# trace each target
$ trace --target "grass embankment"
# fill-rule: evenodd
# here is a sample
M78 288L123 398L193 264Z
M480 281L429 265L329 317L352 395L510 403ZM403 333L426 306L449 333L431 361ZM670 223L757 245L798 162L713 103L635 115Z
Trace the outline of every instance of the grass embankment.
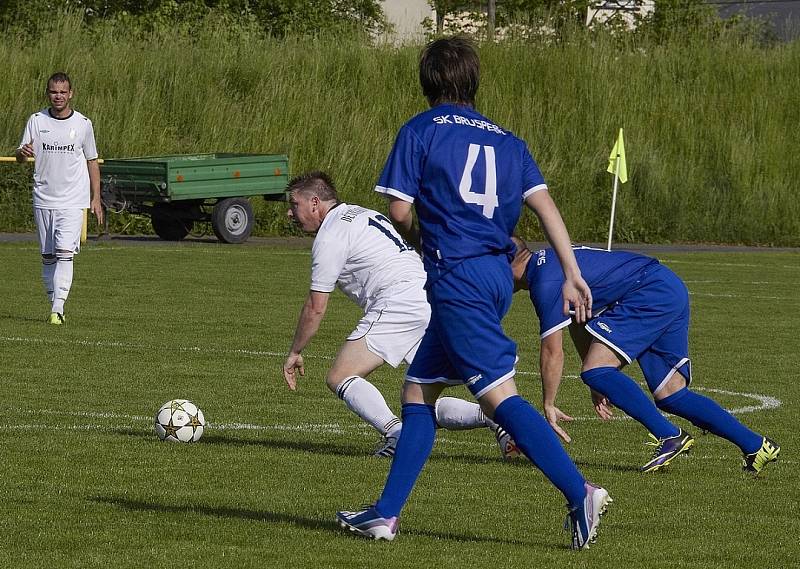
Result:
M616 228L618 241L699 241L800 246L800 207L796 198L800 169L800 138L792 130L800 121L796 92L800 92L800 42L767 48L725 41L684 41L661 45L623 44L604 37L576 38L558 46L515 43L482 46L482 84L478 99L479 111L528 140L576 241L604 241L610 212L611 176L605 172L609 152L619 127L625 127L630 182L620 188ZM324 168L334 176L345 200L383 208L382 199L371 192L399 125L426 106L417 84L418 47L371 47L359 40L291 38L279 41L217 29L200 29L191 37L164 34L141 39L109 27L88 32L71 19L64 19L59 27L30 44L7 33L0 40L0 60L4 61L5 88L0 93L0 150L11 155L28 114L44 105L43 82L53 70L66 69L75 80L75 107L93 119L102 156L117 157L222 151L289 153L293 173ZM4 165L0 173L0 231L31 230L28 167ZM281 204L257 203L257 234L290 234ZM538 233L533 216L523 218L523 233L533 237ZM128 226L128 232L148 231L149 224L141 219ZM112 230L120 230L129 220L115 216Z

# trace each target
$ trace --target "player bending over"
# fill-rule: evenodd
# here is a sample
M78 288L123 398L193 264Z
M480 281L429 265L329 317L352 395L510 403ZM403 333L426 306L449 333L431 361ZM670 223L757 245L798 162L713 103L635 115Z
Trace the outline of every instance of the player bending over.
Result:
M423 289L425 275L419 255L403 240L386 217L373 210L340 202L332 180L324 172L311 172L292 179L287 188L290 207L287 213L305 232L316 233L312 249L311 289L301 311L293 341L283 367L283 375L291 391L297 388L297 373L305 374L302 352L316 333L325 314L330 294L336 286L364 310L364 315L340 349L326 377L327 386L357 415L383 435L384 440L375 452L375 456L393 456L402 423L391 410L379 390L364 378L386 362L394 368L404 361L411 363L431 314ZM493 430L504 456L512 457L516 450L509 435L485 416L476 404L448 397L437 408L438 426L451 429L466 429L486 426Z
M777 460L780 448L775 442L747 428L713 400L690 390L691 365L687 350L690 309L687 288L678 276L655 259L634 253L578 247L574 251L578 264L593 293L594 314L583 326L561 312L563 275L558 258L550 248L531 253L524 241L514 238L518 250L512 264L516 289L528 290L540 323L541 346L540 361L545 415L552 428L568 443L570 438L557 421L572 419L556 407L555 402L562 375L563 363L562 333L567 327L582 360L581 378L591 389L595 410L602 419L611 417L610 402L646 427L655 441L654 457L640 469L645 472L659 469L692 446L694 439L663 416L659 409L686 419L696 426L731 441L742 450L744 471L758 475L767 463ZM633 380L619 370L637 359L655 402L655 406Z

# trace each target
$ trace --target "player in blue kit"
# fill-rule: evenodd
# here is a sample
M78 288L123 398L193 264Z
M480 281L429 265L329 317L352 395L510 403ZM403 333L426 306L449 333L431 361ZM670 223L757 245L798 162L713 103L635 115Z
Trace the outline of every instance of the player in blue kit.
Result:
M572 548L583 549L594 539L601 515L611 501L607 491L586 481L566 453L548 423L515 390L516 345L504 334L500 321L512 303L513 283L510 262L515 248L510 238L520 215L523 201L536 213L564 268L563 313L571 306L580 321L591 312L591 291L581 276L571 248L568 233L539 170L524 142L478 113L473 107L479 80L479 61L472 44L462 37L436 40L424 49L420 62L420 83L431 107L402 126L375 190L389 197L389 215L405 238L421 245L431 320L407 374L402 393L403 427L381 499L365 510L336 513L340 525L366 537L392 540L396 535L399 515L432 449L435 436L435 402L447 385L466 385L486 413L514 438L519 448L566 497L572 529ZM419 221L419 235L413 228L413 206Z
M528 290L540 322L541 347L540 360L545 415L555 431L566 441L571 440L557 421L572 419L557 408L555 402L563 367L562 333L567 326L583 363L580 377L591 389L596 412L602 418L610 418L610 402L645 426L656 440L654 456L640 470L654 471L668 464L672 459L693 446L693 438L660 414L659 409L686 419L700 428L733 442L743 451L743 470L755 474L777 458L781 448L773 441L750 430L710 398L692 392L688 387L692 378L688 347L688 331L690 316L688 291L680 278L653 258L629 252L582 248L574 249L578 264L593 293L594 315L583 327L561 312L561 286L563 278L558 256L549 248L532 254L523 241L515 238L518 249L512 265L517 288ZM636 359L655 399L655 405L633 380L619 370Z

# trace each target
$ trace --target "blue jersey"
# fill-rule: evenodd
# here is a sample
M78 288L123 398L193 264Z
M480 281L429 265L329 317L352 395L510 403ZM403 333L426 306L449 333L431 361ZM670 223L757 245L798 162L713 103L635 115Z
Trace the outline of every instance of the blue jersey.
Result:
M376 191L414 203L420 227L423 255L429 273L432 265L445 270L464 259L489 254L512 254L513 245L509 238L517 223L524 198L536 191L547 187L539 169L523 141L493 123L471 108L449 104L443 104L417 115L402 127L380 177Z
M584 247L575 247L574 253L583 277L591 289L593 300L593 311L595 315L617 302L629 291L635 287L643 269L650 265L659 264L656 259L639 254L623 251L609 251ZM540 322L540 333L542 337L568 325L572 320L563 314L562 286L564 282L564 274L558 258L554 251L548 248L534 253L528 264L527 277L531 299Z

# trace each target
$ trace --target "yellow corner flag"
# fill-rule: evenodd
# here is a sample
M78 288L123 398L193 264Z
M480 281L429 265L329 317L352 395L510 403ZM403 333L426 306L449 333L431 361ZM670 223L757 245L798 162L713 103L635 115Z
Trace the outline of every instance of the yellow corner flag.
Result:
M623 183L627 182L627 172L625 152L623 136L623 129L620 127L618 138L613 147L609 157L609 164L607 170L609 173L616 174L621 182Z

